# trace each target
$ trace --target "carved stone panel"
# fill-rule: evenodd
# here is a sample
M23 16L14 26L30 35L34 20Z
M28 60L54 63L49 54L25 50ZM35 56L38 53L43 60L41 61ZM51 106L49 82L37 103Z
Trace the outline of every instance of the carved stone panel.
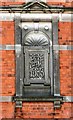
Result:
M38 30L34 30L29 32L25 35L23 35L23 39L24 51L24 61L25 71L24 75L25 73L24 81L23 96L28 98L29 97L49 97L47 96L51 95L51 80L49 72L50 55L50 48L49 43L50 45L49 36L43 32Z
M45 79L44 65L44 54L38 53L30 53L29 56L29 79Z
M40 47L24 47L25 61L25 76L24 83L27 84L32 84L33 82L33 84L37 83L42 84L43 83L44 84L48 84L49 85L50 84L50 80L48 76L49 76L49 68L48 70L49 65L48 60L49 62L49 56L48 51L50 50L46 49L42 50L44 49Z

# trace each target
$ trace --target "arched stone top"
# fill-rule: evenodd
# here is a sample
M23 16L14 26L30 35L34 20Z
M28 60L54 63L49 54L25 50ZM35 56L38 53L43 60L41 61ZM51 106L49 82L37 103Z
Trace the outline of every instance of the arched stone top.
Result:
M32 31L30 32L25 36L23 40L24 40L24 45L29 46L45 46L49 44L49 38L44 32L40 31Z

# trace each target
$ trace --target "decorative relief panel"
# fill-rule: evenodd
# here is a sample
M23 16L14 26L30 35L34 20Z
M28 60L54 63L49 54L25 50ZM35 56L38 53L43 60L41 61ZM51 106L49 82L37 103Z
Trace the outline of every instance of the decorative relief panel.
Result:
M49 62L48 58L49 54L48 55L49 51L49 38L44 32L37 30L33 30L35 31L31 31L29 32L23 37L25 53L25 79L24 81L27 86L29 84L27 83L36 84L34 83L38 84L36 83L40 84L49 83L48 72L49 72L48 67L48 60Z
M24 38L24 45L29 46L45 46L49 44L48 36L43 32L39 31L32 31L28 33Z
M38 53L33 53L29 54L29 79L45 79L45 75L44 66L44 54Z

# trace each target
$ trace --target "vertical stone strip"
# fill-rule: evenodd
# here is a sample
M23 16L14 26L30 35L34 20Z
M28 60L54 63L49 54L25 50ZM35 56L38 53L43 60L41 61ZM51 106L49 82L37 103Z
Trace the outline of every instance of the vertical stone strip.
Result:
M53 59L54 69L54 96L60 96L60 84L59 71L59 51L57 50L53 50L53 54L54 60ZM53 32L53 45L58 45L58 18L53 16L52 22Z
M52 45L53 45L51 41L50 43L50 71L51 83L51 95L55 94L54 93L54 87L53 87L54 85L53 76L54 78L53 73L53 49L52 51L53 47Z
M22 53L21 40L21 28L19 26L21 18L20 19L20 14L17 16L16 14L15 19L15 37L16 51L15 49L16 53L16 96L20 97L21 95L22 97L22 85L23 81L22 76L22 56L23 58ZM22 103L22 102L17 101L16 104L17 107L20 107Z

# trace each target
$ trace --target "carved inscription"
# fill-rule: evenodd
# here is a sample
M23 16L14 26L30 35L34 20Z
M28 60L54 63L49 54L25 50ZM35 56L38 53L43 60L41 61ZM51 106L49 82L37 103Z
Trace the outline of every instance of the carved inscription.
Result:
M32 79L44 79L45 78L44 65L44 54L40 53L32 53L30 54L29 55L29 78Z

